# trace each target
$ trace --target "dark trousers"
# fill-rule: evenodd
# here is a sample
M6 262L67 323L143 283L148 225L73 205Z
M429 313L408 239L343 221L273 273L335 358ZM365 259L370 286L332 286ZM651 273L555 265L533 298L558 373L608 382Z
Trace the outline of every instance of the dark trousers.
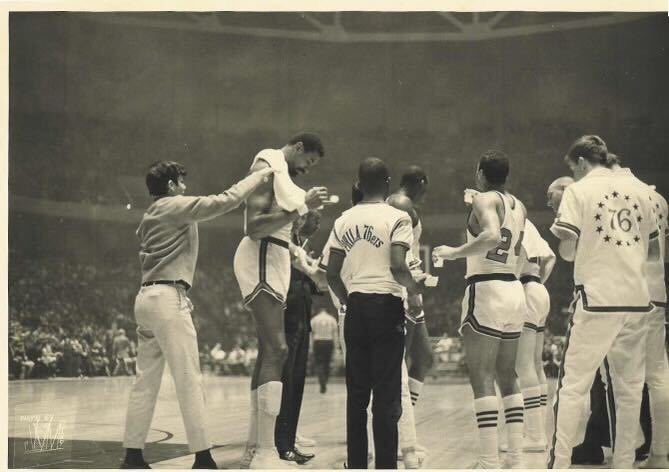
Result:
M603 447L601 446L611 447L610 437L611 431L609 427L609 420L607 410L607 393L598 369L590 393L591 414L588 420L584 440L582 444L585 449L589 450Z
M292 451L295 447L295 439L303 397L307 366L309 346L309 332L305 322L292 323L287 320L296 313L288 311L296 308L293 304L289 303L286 310L286 340L288 348L288 356L283 368L282 379L283 386L280 412L276 420L275 433L275 444L279 452ZM304 308L297 307L301 312Z
M344 330L346 349L347 419L347 468L366 469L368 465L367 408L373 392L372 411L376 469L397 469L398 428L397 424L402 412L401 405L401 373L405 336L403 303L400 298L387 294L365 294L353 292L348 299Z
M330 371L330 367L334 345L334 342L330 340L315 340L313 345L315 365L321 390L321 392L325 392L329 377Z

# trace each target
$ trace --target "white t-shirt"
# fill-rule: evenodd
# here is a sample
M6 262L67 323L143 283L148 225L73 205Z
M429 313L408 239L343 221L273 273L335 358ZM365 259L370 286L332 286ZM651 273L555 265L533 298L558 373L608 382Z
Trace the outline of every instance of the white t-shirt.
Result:
M384 202L361 202L352 208L344 212L335 222L327 244L331 253L339 251L345 255L344 264L347 264L347 277L342 279L349 294L354 292L367 293L389 293L399 297L403 297L403 287L394 278L390 270L391 245L400 245L410 250L413 240L411 219L407 213L391 206Z
M521 245L523 249L518 261L519 266L518 275L523 276L527 275L540 276L540 259L554 256L554 253L546 241L541 236L534 224L529 219L525 219L525 225L524 236Z
M629 179L616 177L609 169L597 168L578 181L567 187L563 195L558 214L551 231L558 236L564 232L569 232L578 238L574 264L574 275L575 289L586 312L599 313L632 312L648 312L651 308L648 286L644 273L648 252L649 240L658 237L657 225L646 190Z
M484 254L480 254L466 258L467 269L465 277L470 277L475 275L504 273L505 274L517 274L517 261L520 254L520 246L519 242L523 239L525 223L524 211L520 202L513 196L499 192L495 192L504 203L504 217L501 223L501 231L502 243L497 247ZM471 241L477 237L468 226L467 233L467 240Z
M666 248L666 242L665 238L668 230L669 231L667 223L668 219L668 209L667 202L662 195L635 176L629 168L622 168L614 172L614 175L621 178L628 178L635 183L648 192L648 196L655 219L658 226L660 250L661 254L660 259L656 261L647 261L645 268L648 286L652 302L666 303L667 299L665 280L665 275L664 260Z

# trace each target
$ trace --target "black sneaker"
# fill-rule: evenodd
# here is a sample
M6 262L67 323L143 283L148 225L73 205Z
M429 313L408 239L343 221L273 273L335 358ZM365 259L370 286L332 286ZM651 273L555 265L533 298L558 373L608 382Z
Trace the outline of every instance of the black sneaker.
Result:
M603 465L605 461L603 452L601 447L582 444L573 449L572 454L572 459L571 461L573 465Z
M299 465L303 465L307 463L310 459L300 454L293 450L294 451L288 451L280 452L279 455L280 459L285 461L294 462Z
M140 464L133 464L129 463L124 460L121 465L119 469L151 469L150 465L148 463L144 462Z
M216 470L218 469L217 464L213 461L205 463L200 463L196 462L193 464L192 469L205 469Z

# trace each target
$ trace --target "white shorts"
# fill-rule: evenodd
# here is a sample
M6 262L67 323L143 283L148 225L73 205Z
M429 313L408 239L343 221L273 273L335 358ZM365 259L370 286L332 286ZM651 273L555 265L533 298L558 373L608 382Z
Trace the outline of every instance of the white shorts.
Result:
M550 298L546 288L540 281L533 279L527 279L521 276L521 281L525 293L527 309L523 328L537 332L543 332L545 327L545 323L550 310Z
M266 292L278 300L281 304L285 304L290 282L290 271L291 266L288 242L270 237L255 241L245 236L240 243L235 253L233 265L236 278L246 307L260 292Z
M469 278L462 303L462 319L460 331L462 335L462 327L469 325L473 331L479 334L504 340L519 339L527 311L523 286L514 276L507 274L487 274L474 276Z

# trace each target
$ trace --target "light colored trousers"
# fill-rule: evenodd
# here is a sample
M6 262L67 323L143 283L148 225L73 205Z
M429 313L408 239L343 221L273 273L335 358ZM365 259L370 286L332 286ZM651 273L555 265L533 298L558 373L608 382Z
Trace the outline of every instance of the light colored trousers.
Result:
M669 366L665 344L666 329L665 325L666 307L656 307L650 315L647 341L646 358L646 381L649 390L652 425L652 453L659 456L666 456L669 451Z
M135 300L135 313L138 337L137 374L129 396L124 442L124 447L143 449L153 416L166 361L173 377L178 401L185 428L190 451L195 452L211 448L206 429L206 417L205 400L202 376L200 368L196 331L191 316L192 305L183 288L177 285L154 285L141 288Z
M570 468L572 449L577 443L577 431L581 418L585 413L587 398L597 370L606 357L609 364L615 398L617 435L613 463L614 468L632 468L635 457L635 446L645 369L648 314L638 313L624 313L606 314L584 312L579 300L574 313L564 352L563 367L560 371L555 407L556 423L549 460L549 468Z

